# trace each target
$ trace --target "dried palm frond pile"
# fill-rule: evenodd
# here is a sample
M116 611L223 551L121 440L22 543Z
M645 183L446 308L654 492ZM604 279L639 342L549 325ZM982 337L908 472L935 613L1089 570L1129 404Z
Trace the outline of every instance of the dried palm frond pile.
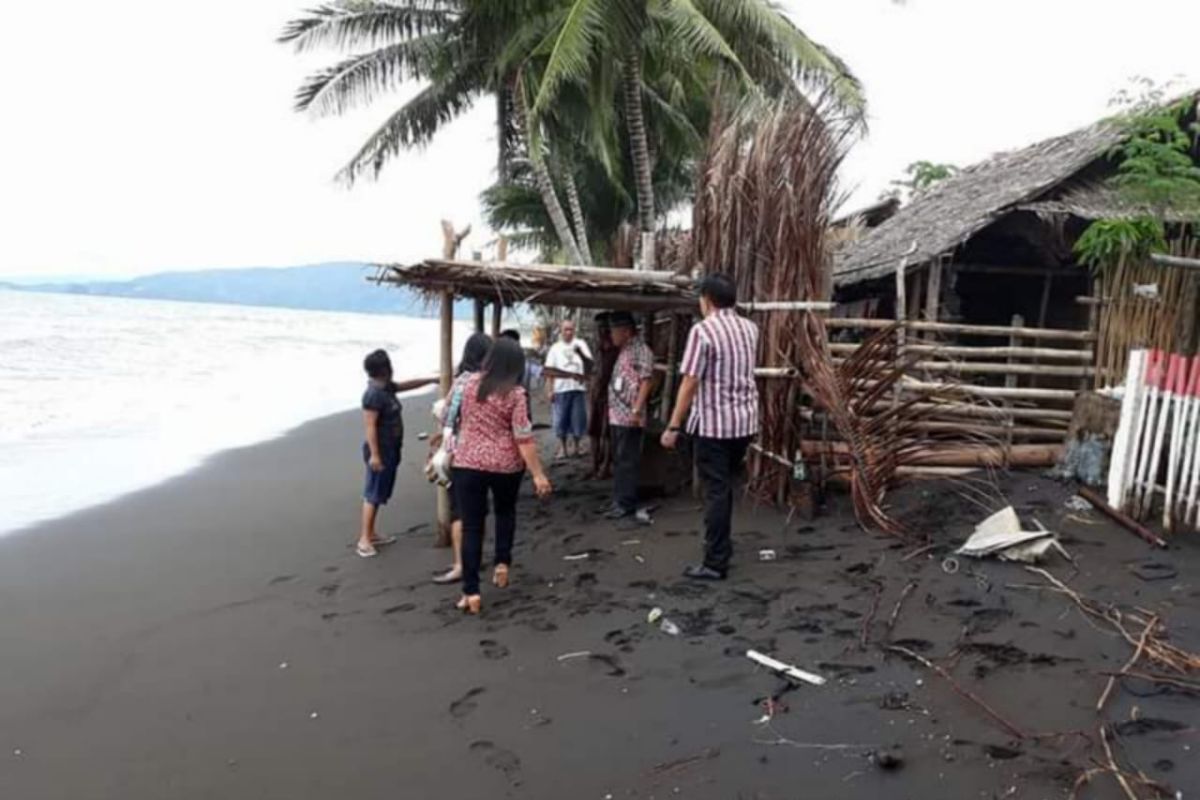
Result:
M830 294L833 241L830 222L839 200L835 175L845 153L853 125L822 113L822 103L781 103L755 113L738 113L714 127L698 186L693 219L693 256L704 271L722 271L735 277L740 302L827 300ZM839 366L831 356L825 323L819 313L798 311L754 311L761 335L759 344L761 432L752 464L752 487L765 498L785 497L793 477L792 460L800 460L805 420L811 410L825 415L841 440L831 455L848 479L859 523L899 535L906 531L883 507L883 494L900 466L924 460L938 444L918 430L919 406L938 399L910 391L902 401L897 389L906 363L898 356L894 331L882 331Z

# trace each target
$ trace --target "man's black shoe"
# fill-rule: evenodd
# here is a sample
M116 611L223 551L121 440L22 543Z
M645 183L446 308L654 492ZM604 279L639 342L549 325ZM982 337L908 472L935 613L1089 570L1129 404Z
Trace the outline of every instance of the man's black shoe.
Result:
M726 579L726 572L716 570L704 565L687 567L683 573L686 578L697 580L717 581Z
M610 520L620 520L630 518L634 516L635 512L622 509L618 507L613 507L603 514L604 518Z

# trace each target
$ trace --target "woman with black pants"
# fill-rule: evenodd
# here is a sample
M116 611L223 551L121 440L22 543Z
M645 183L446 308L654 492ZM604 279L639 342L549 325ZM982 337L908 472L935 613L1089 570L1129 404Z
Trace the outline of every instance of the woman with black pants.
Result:
M551 493L551 485L542 468L527 409L525 389L520 385L525 371L524 355L518 343L499 337L493 344L482 371L470 377L462 386L461 409L458 439L454 452L453 486L463 525L463 595L456 607L473 615L481 612L479 577L489 492L496 517L495 528L496 535L493 583L500 588L508 586L516 524L516 507L519 490L526 468L532 474L537 496L544 497Z

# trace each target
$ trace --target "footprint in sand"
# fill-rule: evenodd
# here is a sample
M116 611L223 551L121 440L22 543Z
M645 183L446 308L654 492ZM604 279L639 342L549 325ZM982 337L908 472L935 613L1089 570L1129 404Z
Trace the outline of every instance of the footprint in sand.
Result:
M413 610L416 608L416 604L412 603L402 603L397 605L391 606L382 610L382 615L389 615L397 613L408 612Z
M486 740L477 740L469 745L471 751L482 756L486 765L501 772L511 781L515 783L521 769L521 760L515 753L506 749L497 747L493 742Z
M484 639L479 642L482 649L482 653L483 657L489 660L499 660L508 657L510 653L509 649L504 645L494 640Z
M337 593L340 588L340 584L336 583L329 583L318 588L317 592L323 596L330 597Z
M484 687L476 687L471 689L458 699L452 702L449 707L449 712L451 716L457 719L461 719L467 716L477 709L477 704L474 699L485 692Z
M293 575L282 575L274 578L269 581L269 585L276 585L288 582L294 580L295 576Z

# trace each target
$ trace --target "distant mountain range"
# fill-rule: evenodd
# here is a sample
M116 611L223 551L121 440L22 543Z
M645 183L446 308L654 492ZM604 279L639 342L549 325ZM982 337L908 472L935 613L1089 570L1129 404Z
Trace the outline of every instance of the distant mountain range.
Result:
M414 316L427 316L431 311L421 298L407 289L376 285L366 280L373 273L364 263L340 262L295 267L226 269L160 273L121 281L64 281L37 283L0 283L0 288L13 290L258 306ZM462 304L455 316L467 315L466 306Z

